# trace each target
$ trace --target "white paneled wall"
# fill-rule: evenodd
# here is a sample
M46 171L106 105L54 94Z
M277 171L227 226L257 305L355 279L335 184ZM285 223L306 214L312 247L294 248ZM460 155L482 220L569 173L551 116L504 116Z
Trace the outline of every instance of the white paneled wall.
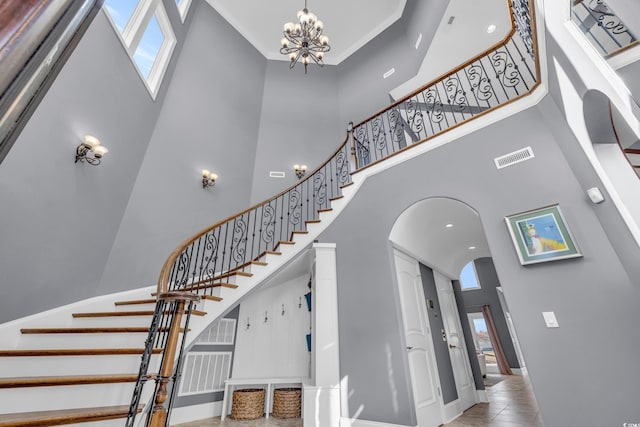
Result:
M306 274L283 283L266 287L252 294L241 302L232 375L233 378L264 378L309 377L310 361L310 354L307 350L306 336L310 331L310 316L304 296L309 290L307 286L310 275Z

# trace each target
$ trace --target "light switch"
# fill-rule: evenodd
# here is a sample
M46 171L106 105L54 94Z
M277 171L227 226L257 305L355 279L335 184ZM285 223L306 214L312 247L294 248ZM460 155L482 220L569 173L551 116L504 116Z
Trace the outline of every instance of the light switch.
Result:
M542 312L547 328L555 328L559 327L559 325L554 312Z

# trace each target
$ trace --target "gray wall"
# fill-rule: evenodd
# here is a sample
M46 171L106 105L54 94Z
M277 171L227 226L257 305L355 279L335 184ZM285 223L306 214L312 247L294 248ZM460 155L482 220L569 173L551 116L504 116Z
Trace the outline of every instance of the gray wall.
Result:
M154 284L166 257L184 240L201 229L245 209L249 204L252 181L252 167L256 151L266 60L216 12L202 0L192 4L190 13L193 17L175 72L128 204L101 281L100 290L104 293ZM219 174L215 188L202 189L201 169L208 169ZM231 56L222 55L216 45L239 53Z
M104 12L100 11L19 137L0 167L0 225L0 287L13 290L3 293L0 303L0 323L9 320L96 295L99 281L125 210L166 92L166 82L170 79L176 59L170 64L155 103L151 98ZM86 133L97 136L110 150L100 167L74 163L75 149ZM176 54L181 48L184 32L174 1L165 0L169 17L175 29L177 39Z
M425 1L408 0L402 18L340 64L340 119L345 125L350 121L358 123L390 104L390 91L416 75L437 27L448 5L448 0ZM419 32L423 32L423 39L419 50L414 49ZM395 73L385 80L382 75L391 68L395 68Z
M442 337L441 331L444 331L444 324L439 301L435 280L432 269L422 264L419 264L420 271L426 303L427 312L436 361L443 401L445 405L458 399L454 374L449 351L448 343ZM427 302L432 301L433 307Z
M304 74L304 68L299 64L290 71L288 62L280 61L269 61L266 68L264 94L262 98L262 115L259 122L260 127L253 176L252 205L272 196L299 180L293 170L293 164L307 164L309 172L324 162L346 138L346 124L340 122L337 109L338 101L338 87L336 83L339 74L337 67L329 66L322 68L315 66L309 66L308 73ZM285 179L269 177L269 171L283 171L286 175Z
M348 376L351 416L362 407L360 418L403 425L413 425L413 407L407 368L388 240L389 232L400 213L417 201L434 196L452 197L472 206L481 217L499 279L515 325L545 425L618 425L640 417L636 396L640 373L636 368L640 334L637 326L640 314L636 308L640 290L628 276L617 253L622 249L637 260L640 256L639 248L628 240L615 238L616 227L622 222L616 212L594 212L599 208L588 201L583 191L582 176L571 169L581 165L567 162L559 145L577 145L576 140L567 134L563 140L556 139L547 120L556 120L554 127L562 127L557 115L546 120L537 108L533 108L367 179L345 210L321 236L321 240L338 244L338 257L341 376ZM505 215L552 204L559 203L584 254L583 258L526 266L520 265L504 222ZM497 171L493 163L494 157L531 145L536 155L534 159ZM561 328L547 330L541 315L542 311L555 311ZM618 368L601 370L602 353L595 348L608 349L606 365ZM604 395L601 390L616 390Z
M500 285L494 265L491 258L480 258L473 261L481 289L465 290L461 292L464 305L467 313L482 312L482 305L489 305L490 310L498 335L501 344L510 367L515 368L520 368L515 349L512 342L507 323L499 298L496 288ZM461 320L468 323L467 315ZM458 282L457 286L461 286Z
M640 74L640 60L639 60L617 70L618 75L622 78L629 90L636 103L636 104L640 105L640 80L638 77Z

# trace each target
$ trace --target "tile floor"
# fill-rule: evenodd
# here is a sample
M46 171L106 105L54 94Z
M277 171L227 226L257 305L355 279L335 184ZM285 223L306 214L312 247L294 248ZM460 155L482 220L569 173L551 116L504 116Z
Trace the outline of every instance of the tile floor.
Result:
M490 403L481 403L470 408L454 421L443 426L446 427L539 427L543 426L528 378L524 376L513 375L504 377L502 381L486 389ZM217 417L204 420L176 425L175 427L302 427L302 419L288 419L262 418L250 421L235 421L228 418L222 421Z
M514 375L512 376L504 376L502 381L490 387L486 387L489 403L478 403L467 410L459 417L450 423L444 424L444 427L542 427L543 424L539 414L537 404L527 376Z

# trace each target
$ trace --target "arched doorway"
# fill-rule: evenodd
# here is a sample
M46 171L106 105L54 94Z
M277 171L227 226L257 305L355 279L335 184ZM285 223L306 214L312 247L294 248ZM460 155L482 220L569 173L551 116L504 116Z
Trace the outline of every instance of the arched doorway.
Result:
M393 226L389 236L395 262L397 283L407 346L407 355L419 427L437 425L451 421L479 402L487 402L481 370L467 315L467 309L458 280L465 265L474 260L481 260L493 268L490 251L478 213L470 206L460 201L445 197L433 197L416 202L400 214ZM503 309L495 284L491 291L496 295L490 310L502 314ZM438 415L432 399L434 389L438 389L441 411ZM430 406L430 410L424 410L421 420L421 410Z

